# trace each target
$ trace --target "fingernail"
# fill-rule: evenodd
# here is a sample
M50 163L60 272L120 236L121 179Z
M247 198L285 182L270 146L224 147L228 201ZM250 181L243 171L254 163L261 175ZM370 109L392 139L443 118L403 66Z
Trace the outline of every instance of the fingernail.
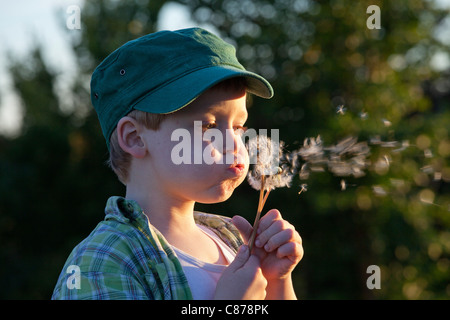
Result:
M258 239L257 241L256 239L255 244L257 247L261 247L261 243Z

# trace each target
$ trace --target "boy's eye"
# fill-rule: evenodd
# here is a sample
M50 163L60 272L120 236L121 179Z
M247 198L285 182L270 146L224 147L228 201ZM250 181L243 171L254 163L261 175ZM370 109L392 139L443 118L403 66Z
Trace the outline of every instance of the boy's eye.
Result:
M217 124L214 122L210 122L208 123L203 125L203 130L205 131L209 129L212 129L217 127Z

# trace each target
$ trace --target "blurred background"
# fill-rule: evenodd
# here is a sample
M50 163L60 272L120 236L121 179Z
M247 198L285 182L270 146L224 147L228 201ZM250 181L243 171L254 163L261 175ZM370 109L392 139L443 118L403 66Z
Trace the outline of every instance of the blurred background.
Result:
M271 0L198 0L163 1L153 0L116 1L111 0L35 1L0 1L0 104L0 299L49 299L59 274L72 248L91 232L104 215L104 206L109 195L124 195L124 188L105 164L107 151L95 113L91 105L89 83L93 69L112 51L127 41L157 30L202 26L236 46L238 57L246 68L261 74L272 83L276 94L272 100L253 98L249 103L249 127L278 129L287 149L302 147L306 138L319 136L324 146L335 146L350 137L368 148L363 158L364 166L357 174L309 166L304 175L295 177L292 187L272 190L265 209L276 208L297 228L303 239L305 256L294 272L294 285L299 299L448 299L450 295L450 49L450 0L353 1ZM231 216L238 213L254 221L259 193L244 182L229 200L217 205L198 205L197 209ZM380 267L381 289L370 289L367 285L369 265ZM380 29L370 29L375 12L366 13L370 4L380 7ZM81 20L77 26L77 6ZM308 189L299 194L302 185Z

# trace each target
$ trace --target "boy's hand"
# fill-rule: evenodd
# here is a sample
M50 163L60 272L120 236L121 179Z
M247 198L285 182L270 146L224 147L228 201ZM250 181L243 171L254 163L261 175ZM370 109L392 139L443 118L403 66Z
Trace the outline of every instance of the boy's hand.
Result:
M215 299L218 300L263 300L266 296L266 291L267 281L261 271L259 259L254 255L250 255L249 249L246 245L242 245L233 261L224 271L216 286Z
M284 279L289 276L295 267L303 257L302 239L298 233L292 225L283 219L279 211L274 208L261 218L259 224L253 253L260 258L262 271L265 277L268 281ZM245 218L238 216L234 216L232 221L244 238L245 242L249 239L253 229L250 223Z

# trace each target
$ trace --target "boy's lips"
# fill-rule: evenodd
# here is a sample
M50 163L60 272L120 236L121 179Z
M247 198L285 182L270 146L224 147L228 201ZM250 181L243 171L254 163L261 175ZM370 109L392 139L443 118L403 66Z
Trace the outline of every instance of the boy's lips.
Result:
M244 173L245 169L245 164L235 163L226 170L238 176L240 176Z

